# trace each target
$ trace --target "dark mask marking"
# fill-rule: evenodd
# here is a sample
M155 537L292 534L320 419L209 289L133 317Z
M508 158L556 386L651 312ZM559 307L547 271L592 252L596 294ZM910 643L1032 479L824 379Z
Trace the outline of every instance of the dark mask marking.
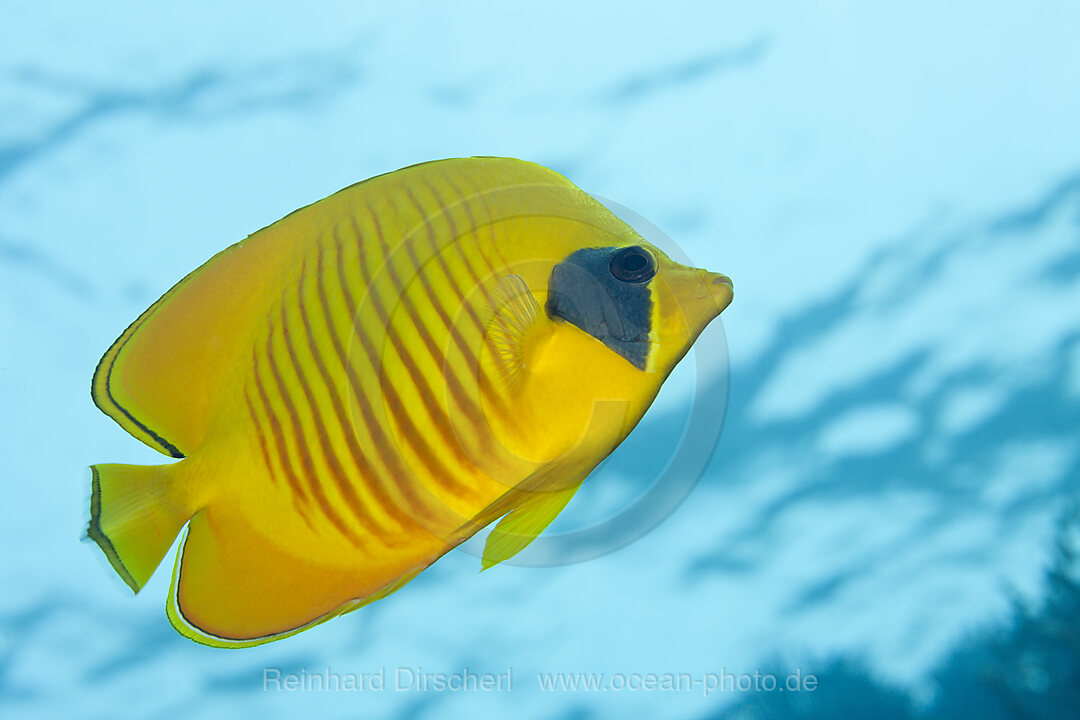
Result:
M650 252L637 246L625 248L588 248L576 251L554 267L549 282L548 297L545 309L549 317L560 317L602 342L640 370L644 370L648 358L652 303L649 284L656 271L656 261Z

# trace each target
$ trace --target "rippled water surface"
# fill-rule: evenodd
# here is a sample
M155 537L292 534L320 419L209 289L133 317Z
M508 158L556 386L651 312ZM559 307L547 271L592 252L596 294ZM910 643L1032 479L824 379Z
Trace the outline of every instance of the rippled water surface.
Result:
M1080 512L1080 93L1076 92L1080 11L1072 4L915 3L891 9L865 3L589 5L306 3L188 3L164 9L139 3L14 2L0 13L0 453L0 717L139 717L523 718L1073 717L1080 704ZM702 342L730 348L730 374L681 368L641 425L584 488L552 529L556 534L595 524L647 490L681 436L692 398L730 387L722 437L690 496L661 526L623 549L583 563L544 568L504 565L484 573L467 549L453 552L392 598L287 640L242 652L201 648L174 633L163 614L169 573L160 571L134 599L92 543L84 542L91 463L159 461L92 406L88 381L100 355L129 322L172 284L215 252L293 210L363 178L432 158L501 154L537 161L654 222L698 264L732 276L736 300Z

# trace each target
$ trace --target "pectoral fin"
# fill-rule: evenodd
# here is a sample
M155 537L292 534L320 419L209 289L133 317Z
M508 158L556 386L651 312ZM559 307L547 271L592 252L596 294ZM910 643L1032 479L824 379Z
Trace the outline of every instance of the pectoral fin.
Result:
M491 314L486 331L493 354L493 359L499 376L512 391L518 388L527 365L530 336L537 328L548 325L548 320L523 278L515 273L504 276L496 283L491 296Z

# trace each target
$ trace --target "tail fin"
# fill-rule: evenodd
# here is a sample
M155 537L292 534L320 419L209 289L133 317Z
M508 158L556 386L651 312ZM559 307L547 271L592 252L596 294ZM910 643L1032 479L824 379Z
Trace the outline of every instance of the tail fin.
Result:
M99 546L122 579L137 593L149 579L183 526L193 513L180 502L175 486L175 469L177 465L144 466L117 464L91 466L92 479L91 516L87 533Z

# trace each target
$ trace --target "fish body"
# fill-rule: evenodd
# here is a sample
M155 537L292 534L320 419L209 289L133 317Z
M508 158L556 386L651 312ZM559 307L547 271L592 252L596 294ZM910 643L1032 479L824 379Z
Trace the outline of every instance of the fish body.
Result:
M564 177L535 164L503 158L474 158L423 163L359 183L289 215L218 254L175 286L130 326L101 359L91 387L95 403L133 436L180 461L162 466L95 465L89 533L133 591L142 588L186 523L186 532L175 564L167 611L174 628L199 643L237 648L279 639L390 594L479 529L502 517L484 549L485 569L521 550L558 514L590 471L626 437L698 334L731 300L731 283L723 276L676 264Z

